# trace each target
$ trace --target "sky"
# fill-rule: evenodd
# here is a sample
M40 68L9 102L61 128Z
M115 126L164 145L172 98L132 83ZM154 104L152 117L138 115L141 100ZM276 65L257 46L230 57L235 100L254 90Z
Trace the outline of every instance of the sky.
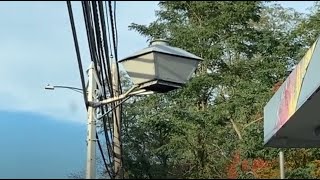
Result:
M0 6L0 80L1 84L0 95L0 178L66 178L68 174L83 170L85 166L86 147L86 112L81 94L67 89L57 89L53 91L43 90L47 84L81 87L79 73L67 9L65 2L45 2L1 1ZM127 56L147 46L146 38L141 36L136 32L128 30L128 26L133 22L139 24L148 24L155 19L155 10L159 9L156 1L117 1L117 23L119 38L119 59ZM80 2L73 2L73 7L84 70L88 67L90 62ZM279 3L286 7L290 7L302 12L312 5L312 1L283 1Z

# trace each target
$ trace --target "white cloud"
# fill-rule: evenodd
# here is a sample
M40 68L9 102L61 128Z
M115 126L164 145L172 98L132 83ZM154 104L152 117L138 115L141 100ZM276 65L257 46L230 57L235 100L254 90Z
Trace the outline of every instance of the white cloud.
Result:
M24 111L44 114L59 119L77 122L85 123L86 119L86 114L82 96L81 94L68 90L58 89L51 92L44 90L44 86L48 83L55 85L63 85L81 87L79 73L75 53L67 9L65 2L1 2L0 11L0 20L1 24L0 33L0 80L1 84L0 93L0 110L15 111ZM133 22L143 24L147 24L154 20L154 9L157 9L157 2L151 1L147 2L128 2L117 2L117 20L119 39L119 58L124 57L146 46L146 39L135 32L128 31L128 25ZM79 42L81 46L81 52L84 69L88 66L90 61L88 51L86 47L87 41L84 28L82 12L79 2L74 2L73 7L78 33Z

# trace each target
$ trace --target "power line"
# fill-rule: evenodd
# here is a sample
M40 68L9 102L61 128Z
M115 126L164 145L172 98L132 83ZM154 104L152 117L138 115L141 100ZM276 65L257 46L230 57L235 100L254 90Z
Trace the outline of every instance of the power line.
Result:
M74 21L72 9L70 1L67 1L67 4L70 21L73 37L75 48L77 57L79 72L80 70L80 75L83 92L84 101L85 103L86 109L88 109L88 104L86 92L86 88L84 79L84 75L82 65L81 58L78 41L77 38L76 30ZM105 159L101 146L101 144L99 140L98 134L96 132L96 137L101 155L104 161L104 164L109 175L112 177L108 167L106 163Z
M115 45L118 50L118 35L117 26L117 22L116 18L117 20L116 15L116 1L114 1L114 11L113 9L114 16L113 14L114 18L114 23L115 33L115 37L116 41L115 39L116 44Z
M68 12L69 14L70 21L73 37L76 53L77 57L78 67L79 68L81 81L83 92L84 101L86 106L88 105L87 98L85 82L84 77L83 69L81 59L79 47L77 37L76 30L74 22L73 14L72 10L71 3L70 1L67 1Z
M106 69L104 61L106 61L105 60L102 47L103 47L102 34L100 31L101 26L100 26L98 14L97 4L95 2L92 2L93 4L94 23L95 24L96 36L97 41L98 49L100 56L99 55L99 60L98 62L101 68L101 74L99 70L99 74L101 75L102 81L101 83L103 87L104 93L104 95L103 93L105 99L107 98L106 91L106 87L104 79L107 79L107 75L108 73ZM111 89L109 85L108 88L109 89ZM103 107L102 110L103 112ZM109 67L108 68L109 70Z
M114 24L115 38L114 36L115 40L115 45L114 45L116 50L115 55L116 53L116 62L118 73L117 71L118 75L119 79L118 78L119 82L119 89L121 94L122 92L122 86L120 80L121 76L120 78L120 71L118 61L118 36L116 16L116 1L114 1ZM120 104L120 108L119 106L121 114L120 116L122 117L123 107L121 103ZM124 166L124 160L123 156L121 156L122 166ZM121 145L120 143L121 151L123 150L123 145L121 142ZM121 130L123 128L120 128L120 132ZM120 127L122 127L121 124Z
M102 29L103 43L104 47L105 57L106 63L108 67L108 71L106 71L104 72L108 74L106 80L108 80L109 84L109 91L111 96L113 97L113 88L111 88L112 84L111 72L110 67L109 55L108 43L106 29L106 25L104 16L104 12L103 3L100 1L98 1L99 10L101 23ZM106 127L106 123L105 116L103 116L103 125L105 134L109 133L108 132ZM109 131L112 138L112 129L110 121L110 118L108 118L108 124L110 131ZM108 114L110 110L107 110L109 111L104 114ZM111 146L110 144L107 145ZM108 18L109 17L105 18L108 19ZM103 112L102 113L103 115ZM108 140L109 142L109 139Z
M115 61L118 71L117 70L118 77L120 77L118 61L118 37L116 21L116 4L114 1L113 14L112 11L112 6L109 0L109 10L106 5L106 9L107 29L104 17L103 5L102 2L92 2L82 1L83 14L85 23L87 36L91 59L94 65L98 79L99 84L102 85L103 98L108 98L106 93L107 87L112 97L113 95L112 85L111 70L110 61L108 60L109 56L109 51L112 56L112 48L114 53ZM83 91L86 108L88 108L87 97L85 90L84 78L81 60L79 47L76 35L76 30L73 17L71 5L70 1L67 1L70 19L74 40L77 56ZM111 160L110 150L111 144L109 140L109 135L107 127L106 128L107 122L106 118L109 116L104 116L103 119L104 131L107 147L107 151L110 164ZM109 176L111 176L106 160L103 153L101 144L99 140L98 134L96 132L96 138L98 143L99 149L101 154ZM104 107L108 109L108 105L101 107L102 114L104 114ZM108 118L108 125L111 131L112 128L110 122L110 118ZM122 90L121 88L120 79L118 79L118 83L120 88L120 94ZM120 129L121 125L116 122L116 126ZM108 20L110 17L110 27ZM109 36L112 32L112 38ZM101 96L98 98L101 100ZM107 110L109 113L111 110Z
M104 164L106 168L107 172L111 179L112 176L107 164L106 161L105 157L104 157L102 148L101 144L99 140L98 134L96 132L96 139L98 139L98 143L99 151L101 152ZM110 158L109 159L110 161Z
M112 8L111 1L108 1L109 11L110 20L111 28L112 38L113 42L114 54L115 59L117 64L118 64L117 61L118 58L117 53L116 39L115 36L114 21L113 13L112 12Z
M93 28L95 33L98 55L98 62L101 68L100 67L100 71L97 72L101 75L102 82L101 80L102 87L103 86L104 97L106 100L106 88L104 79L104 75L107 75L107 71L105 69L104 58L102 46L102 38L100 30L100 26L98 12L97 5L95 1L93 2L92 3L92 9L94 26ZM111 148L112 146L109 140L109 135L106 126L106 120L107 116L106 115L103 119L103 125L106 143L107 145L107 149L109 160L110 163L111 161L110 157L111 159L110 150ZM103 114L104 112L104 108L102 106L101 110ZM110 121L108 121L109 126L111 129ZM111 89L110 86L107 88ZM102 98L99 99L102 100ZM108 107L106 106L105 106L106 108Z
M109 85L111 87L112 83L111 72L110 67L110 61L108 60L109 56L108 43L107 39L106 26L105 20L104 13L103 3L100 1L98 1L98 3L100 15L101 22L102 28L103 41L106 60L106 63L109 68L108 69L107 74ZM112 97L113 97L113 89L109 87L109 91Z
M92 60L97 73L99 72L98 65L99 55L97 49L97 42L95 36L95 30L93 24L93 20L92 15L93 11L91 11L91 7L89 2L85 1L85 5L87 14L86 13L88 20L87 18L88 24L89 29L88 27L89 32L88 36L91 36L90 41L92 48L93 51L92 52L94 55ZM101 80L99 75L98 78L99 82L101 85Z
M109 18L108 10L107 1L105 1L106 16L107 24L107 31L109 44L112 44L111 36L110 33L111 35L110 31L109 20L108 16ZM110 56L113 56L112 50L110 45L109 49L110 53Z
M116 15L115 11L116 9L115 7L117 6L114 6L114 14L112 12L112 8L111 1L108 1L109 9L110 20L112 36L113 38L113 45L115 57L115 62L118 70L117 74L118 72L119 82L118 82L120 89L120 94L122 91L122 89L120 81L119 62L118 64L118 54L117 50L118 52L117 42L118 37L116 37L117 32L116 25ZM112 16L114 15L114 17ZM120 107L121 109L121 106Z
M87 1L85 5L85 6L87 14L88 27L88 36L91 37L91 41L88 43L92 44L92 52L96 55L94 60L96 65L96 67L98 62L102 70L101 58L101 54L97 53L102 50L101 49L102 45L99 43L102 43L101 36L99 36L99 27L97 15L97 9L94 3L92 1L93 5L92 7L93 7L92 11L91 11L91 7ZM109 163L111 160L110 150L112 146L109 140L109 135L107 131L105 117L103 120L105 138L106 142L108 155L109 159ZM105 84L103 76L103 71L96 70L100 78L102 75L102 81L100 81L103 86L104 97L106 98L106 92ZM94 19L92 19L92 16L88 17L89 13L91 16L91 12L93 13ZM109 119L108 123L110 128L111 128L110 121ZM104 113L103 106L101 110L103 114ZM95 26L92 25L95 24ZM96 32L95 34L93 33ZM110 68L109 66L108 69Z
M118 80L117 84L119 92L117 93L121 94L122 93L122 89L120 79L120 75L118 59L118 37L116 25L116 2L114 2L114 13L112 13L112 8L111 1L108 1L109 12L111 28L111 31L113 39L113 46L115 61L117 72L116 72L118 77L117 82ZM122 111L122 107L121 103L119 109L120 113L120 117L116 117L116 121L115 121L117 129L119 130L119 137L120 153L122 154L122 146L123 148L121 141L121 132L122 126L121 128L122 121L121 123ZM121 160L120 160L122 163L120 163L122 167L119 168L123 169L123 156L121 155ZM117 173L121 173L119 172L114 172ZM118 118L120 118L120 120L117 119ZM119 121L119 124L118 122Z

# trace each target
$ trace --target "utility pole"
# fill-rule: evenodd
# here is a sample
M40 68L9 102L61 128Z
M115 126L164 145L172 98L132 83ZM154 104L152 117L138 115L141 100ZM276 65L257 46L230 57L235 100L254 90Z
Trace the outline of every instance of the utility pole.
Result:
M122 161L122 157L121 130L121 110L120 106L118 106L120 102L117 101L113 103L116 107L113 112L113 151L114 175L114 179L122 179L123 177ZM119 97L120 93L119 79L118 72L117 62L113 61L112 62L112 77L113 87L114 97Z
M280 170L280 177L281 179L285 179L284 166L284 155L283 151L281 151L279 152L279 156Z
M88 106L88 110L87 139L87 152L86 175L86 179L95 179L96 177L96 125L95 110L92 106ZM96 83L94 75L94 68L93 63L91 63L88 70L87 70L89 82L88 87L88 101L92 101L93 102L95 98L95 95Z

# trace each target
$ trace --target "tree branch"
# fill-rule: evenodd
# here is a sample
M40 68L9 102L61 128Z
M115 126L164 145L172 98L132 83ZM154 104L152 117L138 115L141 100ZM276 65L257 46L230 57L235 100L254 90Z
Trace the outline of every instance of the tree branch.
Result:
M231 119L230 120L234 129L238 136L240 140L243 140L241 133L238 127L235 122Z
M243 130L249 126L263 119L263 117L261 117L245 125L242 129Z

